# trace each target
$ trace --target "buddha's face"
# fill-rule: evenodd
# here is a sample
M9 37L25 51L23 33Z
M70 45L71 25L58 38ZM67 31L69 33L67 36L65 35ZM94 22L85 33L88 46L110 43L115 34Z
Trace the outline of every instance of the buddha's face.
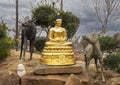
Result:
M62 19L56 19L55 25L59 27L60 27L62 23Z

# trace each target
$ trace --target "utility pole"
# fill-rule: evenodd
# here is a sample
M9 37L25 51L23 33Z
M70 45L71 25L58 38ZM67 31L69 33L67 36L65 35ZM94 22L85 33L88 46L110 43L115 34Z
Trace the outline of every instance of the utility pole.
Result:
M61 0L61 8L60 8L62 12L63 8L63 0Z
M15 39L16 43L16 51L18 51L18 0L16 0L16 35Z

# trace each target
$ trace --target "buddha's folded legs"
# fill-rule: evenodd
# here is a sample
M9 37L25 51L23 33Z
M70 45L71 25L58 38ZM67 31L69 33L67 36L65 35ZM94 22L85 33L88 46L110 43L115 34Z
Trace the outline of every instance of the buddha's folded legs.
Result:
M72 46L72 42L49 42L49 41L44 44L47 46Z

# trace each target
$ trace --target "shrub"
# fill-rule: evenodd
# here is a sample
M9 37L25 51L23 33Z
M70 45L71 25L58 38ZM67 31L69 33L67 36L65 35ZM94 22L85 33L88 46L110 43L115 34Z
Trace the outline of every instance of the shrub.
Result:
M8 37L4 37L3 39L0 39L0 60L2 60L6 58L10 53L10 49L12 48L13 44L13 40L12 39Z
M0 50L0 60L2 60L6 58L10 53L11 52L5 49L4 48L1 52Z
M120 54L111 54L107 56L104 60L104 66L105 68L109 68L113 70L117 70L115 71L120 72Z
M6 58L10 53L10 50L12 46L13 42L13 40L9 37L7 35L7 31L6 33L7 29L5 28L7 28L5 24L6 23L0 23L0 60L2 60Z
M46 39L45 37L37 37L36 40L35 46L36 50L41 52L43 49L45 45Z
M106 51L110 52L112 50L116 49L117 45L118 46L119 43L120 42L111 37L107 36L104 36L100 38L100 43L101 49L102 51Z
M4 30L2 29L0 29L0 38L3 38L6 34Z
M117 72L120 73L120 65L117 69Z
M10 48L8 43L4 41L0 40L0 60L2 60L6 58L10 53Z

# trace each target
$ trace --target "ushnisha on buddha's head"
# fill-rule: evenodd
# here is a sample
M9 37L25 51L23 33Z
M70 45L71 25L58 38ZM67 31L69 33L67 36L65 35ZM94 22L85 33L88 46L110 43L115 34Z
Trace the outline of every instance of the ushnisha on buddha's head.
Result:
M62 23L62 19L56 19L55 24L55 26L60 27Z

